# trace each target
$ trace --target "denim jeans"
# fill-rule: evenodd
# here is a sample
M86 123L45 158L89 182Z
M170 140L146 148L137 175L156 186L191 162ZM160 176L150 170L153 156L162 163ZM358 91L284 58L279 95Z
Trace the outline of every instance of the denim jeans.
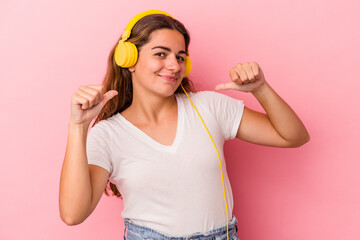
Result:
M205 233L201 233L199 232L191 234L180 236L174 237L166 235L162 233L158 232L153 229L143 226L138 225L133 222L129 219L124 219L125 228L124 231L124 240L144 240L142 239L151 240L190 240L194 239L199 240L220 240L227 239L227 232L226 227L227 229L226 223L222 226L216 229L211 230ZM237 234L238 230L236 217L234 215L229 223L229 240L239 240ZM125 233L127 230L127 235L125 238Z

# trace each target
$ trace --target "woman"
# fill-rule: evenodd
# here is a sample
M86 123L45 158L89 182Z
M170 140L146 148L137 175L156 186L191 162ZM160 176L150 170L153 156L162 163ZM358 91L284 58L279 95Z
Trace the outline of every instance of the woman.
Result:
M230 70L230 82L217 85L215 90L232 89L252 93L264 108L266 114L259 113L244 106L242 101L234 99L220 93L207 91L195 92L190 81L187 77L191 67L188 51L190 37L183 24L162 11L149 11L136 16L129 24L120 41L110 53L107 72L103 85L82 86L72 95L68 140L60 181L60 216L66 224L73 225L81 223L92 213L100 199L109 181L110 188L115 195L123 199L124 207L122 214L127 232L127 239L169 239L174 236L180 239L195 239L199 237L237 239L237 218L232 214L233 206L231 187L225 170L223 176L221 164L225 165L223 150L224 141L235 138L261 145L281 147L298 147L309 141L309 136L303 124L293 111L275 92L266 81L260 67L255 62L238 64ZM125 41L134 44L136 58L123 60L121 47ZM97 116L95 123L87 135L90 123ZM190 92L188 97L185 90ZM219 180L223 177L223 183Z

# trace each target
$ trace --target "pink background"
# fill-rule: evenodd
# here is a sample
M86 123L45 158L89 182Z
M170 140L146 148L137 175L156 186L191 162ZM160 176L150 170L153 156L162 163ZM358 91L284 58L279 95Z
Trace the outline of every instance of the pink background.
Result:
M281 149L258 146L236 140L225 143L227 166L233 190L235 204L234 213L239 221L239 236L241 240L301 240L306 239L347 240L360 239L360 184L359 107L355 105L359 101L360 49L360 4L358 0L313 0L291 1L286 0L216 1L103 1L26 1L0 0L0 61L1 97L0 139L1 149L0 172L0 239L123 239L122 200L103 197L94 213L81 225L70 227L61 222L58 211L58 190L60 173L66 145L71 96L80 85L100 84L104 75L108 53L130 19L139 12L150 9L160 9L166 11L184 23L189 30L192 38L190 49L193 66L191 77L199 90L213 90L217 83L229 81L228 70L237 63L255 61L260 65L268 82L294 109L305 124L311 136L310 142L298 149ZM221 92L245 101L246 106L261 111L261 107L250 94L230 90Z

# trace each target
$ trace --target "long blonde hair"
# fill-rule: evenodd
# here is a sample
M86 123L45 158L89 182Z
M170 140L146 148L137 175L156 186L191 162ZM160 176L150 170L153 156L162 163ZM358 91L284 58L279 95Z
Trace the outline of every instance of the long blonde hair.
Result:
M120 39L119 39L112 49L108 57L107 70L103 83L106 92L110 90L114 90L118 91L118 94L107 102L98 115L92 127L98 123L99 121L107 119L115 114L120 113L129 107L132 103L133 95L132 77L130 71L126 68L119 67L115 62L114 57L113 58L116 45ZM130 37L127 41L132 42L140 52L141 47L149 41L149 36L154 30L165 29L177 30L184 36L185 42L185 49L187 53L190 40L189 33L182 23L177 20L162 14L156 14L152 15L149 15L139 20L132 29ZM108 184L104 191L107 196L109 196L108 190L112 191L113 195L122 198L120 193L115 184L111 183L108 179ZM186 91L195 92L195 88L189 78L183 78L182 84ZM180 86L176 89L175 93L182 93L183 91Z

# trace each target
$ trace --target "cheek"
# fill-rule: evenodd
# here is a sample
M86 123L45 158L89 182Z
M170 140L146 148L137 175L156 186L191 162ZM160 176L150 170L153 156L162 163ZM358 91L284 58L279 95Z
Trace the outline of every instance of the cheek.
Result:
M161 62L154 59L149 56L141 56L138 60L135 66L135 72L136 72L141 75L145 74L146 75L150 73L148 72L152 72L156 71L161 68L162 63Z
M186 67L185 62L182 66L181 73L185 75L186 71Z
M148 62L147 60L147 69L150 71L158 71L162 69L163 65L164 64L160 61L152 59L151 58Z

